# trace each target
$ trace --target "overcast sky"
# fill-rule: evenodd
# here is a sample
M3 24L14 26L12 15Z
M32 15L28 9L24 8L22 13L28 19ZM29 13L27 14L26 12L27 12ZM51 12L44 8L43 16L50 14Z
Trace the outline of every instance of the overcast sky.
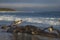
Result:
M60 0L0 0L1 3L11 2L10 3L12 2L17 3L19 2L20 3L55 3L59 4L60 2Z
M37 10L43 9L43 10L47 8L49 10L60 10L60 0L0 0L0 7L1 7L14 8L16 8L18 11L20 7L21 10L26 10L24 9L30 10L34 10L32 9Z

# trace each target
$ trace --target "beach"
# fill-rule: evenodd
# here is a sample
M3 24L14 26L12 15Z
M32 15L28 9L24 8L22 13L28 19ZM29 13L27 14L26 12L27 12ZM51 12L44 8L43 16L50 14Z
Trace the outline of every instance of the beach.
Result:
M24 26L29 25L33 25L41 29L43 29L52 25L53 25L54 28L59 30L60 31L60 30L59 27L60 29L60 24L59 19L60 21L60 16L59 12L56 13L54 12L50 14L50 12L49 12L45 14L45 12L43 13L38 12L40 13L38 13L34 12L36 13L28 12L3 12L5 13L1 12L0 13L0 25L2 26L3 25L7 25L7 26L11 24L14 20L23 20L23 22L17 26ZM59 38L51 38L38 35L33 35L25 33L19 33L18 35L18 39L16 40L50 40L48 39L53 40L59 40ZM14 40L13 37L14 39L14 34L8 33L4 30L3 31L0 27L0 39L3 40Z

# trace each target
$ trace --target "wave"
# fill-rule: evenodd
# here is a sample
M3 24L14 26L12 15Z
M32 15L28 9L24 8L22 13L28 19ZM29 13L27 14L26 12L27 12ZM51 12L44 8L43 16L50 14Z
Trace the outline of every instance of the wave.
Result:
M0 11L0 13L14 13L19 12L21 11Z
M1 20L5 21L9 21L20 20L22 19L24 21L34 23L40 23L52 25L60 25L60 20L59 22L60 18L51 18L45 17L47 18L41 17L20 17L12 15L2 15L4 16L0 16L0 21L3 21Z
M0 11L0 13L22 13L20 12L25 13L35 13L35 11Z
M26 12L31 13L29 12L34 13L60 13L60 11L40 11L42 12L38 11L0 11L0 13L14 13L18 12L22 12L26 13L24 12L28 13Z

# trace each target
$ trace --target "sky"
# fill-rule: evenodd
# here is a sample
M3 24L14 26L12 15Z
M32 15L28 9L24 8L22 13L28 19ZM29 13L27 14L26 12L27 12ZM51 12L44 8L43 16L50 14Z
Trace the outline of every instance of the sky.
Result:
M41 11L50 10L60 11L60 0L0 0L0 8L11 8L21 11L26 11L24 10L28 11L26 10L31 11L39 11L43 10Z

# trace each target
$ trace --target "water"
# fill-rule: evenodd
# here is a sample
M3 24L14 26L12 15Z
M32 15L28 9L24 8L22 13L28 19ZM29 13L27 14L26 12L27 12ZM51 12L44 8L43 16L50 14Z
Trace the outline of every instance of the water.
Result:
M50 26L53 25L54 28L60 30L59 28L60 28L60 21L59 20L60 20L60 12L0 12L0 25L10 25L12 23L12 21L14 21L14 20L19 20L22 19L23 21L22 24L19 24L25 26L25 25L33 25L38 27L42 29ZM8 38L8 35L10 35L9 33L4 32L0 31L0 34L1 36L6 36ZM41 39L41 40L48 40L49 38L44 37L45 39ZM40 37L39 38L43 38L37 35L37 37L36 38ZM50 38L51 40L55 40L55 38L53 39ZM56 39L56 40L59 40L59 39ZM7 36L6 34L8 34ZM1 37L0 37L1 40ZM6 39L6 40L8 40ZM9 36L10 37L10 36ZM3 37L2 37L3 38ZM9 40L10 40L10 39Z

